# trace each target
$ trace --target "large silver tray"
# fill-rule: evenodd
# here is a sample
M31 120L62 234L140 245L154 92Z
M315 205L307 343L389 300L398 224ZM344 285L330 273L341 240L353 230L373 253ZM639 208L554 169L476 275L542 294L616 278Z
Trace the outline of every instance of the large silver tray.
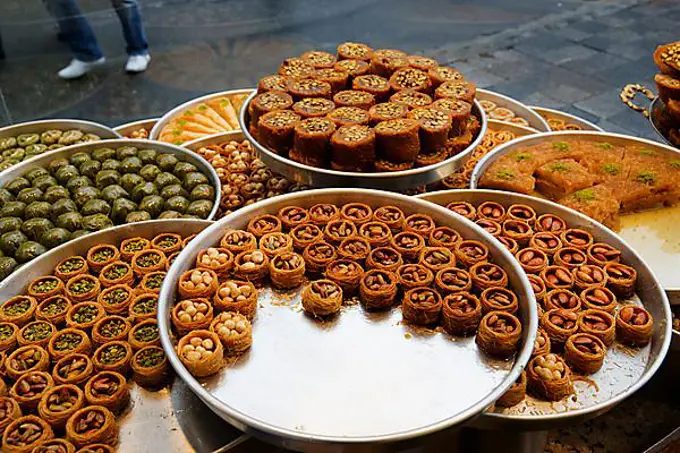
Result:
M145 119L122 124L112 129L118 133L121 137L126 138L128 134L143 128L150 132L153 127L159 120L159 118L153 118L149 119Z
M578 116L574 115L558 110L537 106L530 106L529 108L540 115L543 119L556 119L565 121L565 122L579 125L584 130L588 130L604 132L604 130L598 126Z
M239 119L241 127L246 137L261 154L261 159L274 171L293 181L315 187L357 187L401 191L430 184L441 180L461 168L469 156L482 139L487 129L486 117L479 103L475 101L471 113L478 118L481 125L480 131L471 144L464 150L456 155L436 164L402 171L365 173L359 172L346 172L314 167L299 163L277 154L263 146L253 138L249 131L250 116L247 108L258 93L254 92L246 101L240 113Z
M495 92L483 89L477 89L477 100L485 100L494 102L499 107L507 108L512 111L519 117L524 118L528 122L530 127L537 130L539 132L549 132L550 129L547 123L538 113L534 112L531 108L517 100L505 95Z
M215 170L207 161L197 154L180 147L166 143L146 140L126 139L113 139L86 143L62 148L39 155L18 164L0 174L0 187L4 187L11 180L22 175L27 171L36 167L43 167L56 158L67 158L78 152L90 152L96 149L107 147L134 146L141 149L152 148L169 154L173 154L185 161L193 164L207 177L210 183L215 189L216 196L213 208L207 220L213 219L218 210L221 197L221 183Z
M189 451L209 452L226 445L242 434L238 431L225 426L221 419L213 415L180 379L175 379L171 386L157 392L151 392L131 383L131 407L119 419L119 452L124 453L148 452L181 453ZM126 238L139 236L150 238L161 232L174 232L186 235L198 233L213 223L203 220L155 220L120 226L80 238L58 247L33 260L30 267L22 268L0 283L0 291L3 301L24 292L28 284L37 277L50 274L60 261L72 255L85 255L92 246L103 243L119 243Z
M245 89L237 89L213 93L190 100L172 109L163 115L156 123L152 129L149 138L156 141L160 136L162 129L181 112L201 103L220 97L232 95L254 93L255 89L251 88Z
M680 218L680 206L676 206L638 213L628 214L621 216L621 227L617 234L634 248L651 267L664 288L668 291L673 304L680 303L680 273L676 271L680 266L680 240L674 232ZM559 141L565 138L578 138L601 139L611 143L643 145L648 148L661 153L670 153L674 156L678 156L679 151L675 148L650 140L612 133L589 131L563 131L524 137L499 146L480 160L472 173L470 187L477 188L481 177L493 162L502 156L512 152L521 147L534 145L547 141Z
M672 324L670 308L667 297L655 275L638 253L614 232L576 211L549 201L525 195L501 191L476 189L472 190L443 191L419 195L420 198L445 206L454 201L466 201L474 204L489 200L506 205L517 203L529 205L539 214L552 213L560 216L571 226L586 229L598 240L606 242L622 251L622 259L638 271L638 295L628 303L640 304L641 299L656 321L651 344L640 350L633 350L618 344L609 350L602 369L590 377L598 384L599 392L585 381L575 381L576 401L570 399L556 403L543 402L529 398L513 408L489 411L475 421L476 426L503 429L521 429L528 430L549 429L597 416L607 411L642 387L654 374L662 363L670 345Z
M203 401L228 422L245 431L287 448L309 451L381 451L394 448L394 442L421 443L424 437L454 426L479 413L495 401L516 379L531 354L537 326L535 300L526 277L510 254L482 229L440 207L408 196L381 191L354 189L321 189L280 196L242 209L215 223L191 242L173 264L161 289L159 304L159 325L163 344L177 373ZM431 215L436 221L456 228L463 236L480 240L488 246L494 260L508 271L511 287L518 293L523 324L523 345L514 362L493 360L479 352L472 338L455 338L402 325L399 310L380 313L367 313L358 304L348 306L333 320L319 322L302 314L297 291L282 293L266 289L260 293L258 313L254 322L254 343L249 353L213 378L197 380L184 367L175 353L169 318L176 294L176 283L181 273L192 267L199 251L218 243L223 234L230 229L245 228L250 218L265 213L276 213L281 207L291 205L309 206L318 203L343 203L359 200L372 206L397 205L409 213L418 212Z

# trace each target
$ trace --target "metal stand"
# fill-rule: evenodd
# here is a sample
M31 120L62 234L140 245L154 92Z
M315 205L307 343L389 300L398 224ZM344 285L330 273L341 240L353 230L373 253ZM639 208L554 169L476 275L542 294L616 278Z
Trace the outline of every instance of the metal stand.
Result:
M548 431L532 431L486 430L481 430L469 428L463 431L463 443L466 447L466 451L473 451L481 453L493 453L497 452L510 453L543 453L547 442Z

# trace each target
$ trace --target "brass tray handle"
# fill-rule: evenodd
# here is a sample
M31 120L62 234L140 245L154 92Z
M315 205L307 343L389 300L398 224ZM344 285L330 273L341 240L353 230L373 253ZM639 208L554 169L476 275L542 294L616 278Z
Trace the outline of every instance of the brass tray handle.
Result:
M638 105L634 102L635 96L639 93L644 94L649 101L653 100L655 97L654 93L649 89L642 85L638 84L626 84L619 94L619 96L622 102L635 111L639 112L647 118L649 117L648 108L642 107Z

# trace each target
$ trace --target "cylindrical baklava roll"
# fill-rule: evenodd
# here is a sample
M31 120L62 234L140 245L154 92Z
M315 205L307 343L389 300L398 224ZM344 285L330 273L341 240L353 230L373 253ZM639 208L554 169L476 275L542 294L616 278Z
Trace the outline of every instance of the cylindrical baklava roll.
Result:
M329 99L323 98L304 98L292 105L292 110L303 119L315 117L324 117L335 109L335 103Z
M476 95L476 85L472 82L464 80L457 81L447 81L438 86L435 90L435 99L448 98L460 100L470 103L473 103Z
M196 377L204 377L212 375L216 373L222 368L224 351L222 344L217 334L208 330L196 330L189 333L180 339L177 348L178 354L180 359L189 372Z
M619 341L623 343L638 347L646 345L651 339L654 327L652 315L647 310L642 307L632 306L627 306L620 309L616 316L616 336Z
M171 315L172 321L179 334L182 335L190 331L198 329L204 329L208 328L213 318L214 314L213 306L207 298L195 298L191 299L185 299L178 302L172 309Z
M279 154L285 154L292 148L295 134L294 133L296 125L301 121L301 116L292 111L288 110L277 110L272 112L267 113L260 117L257 123L257 131L258 141L264 146Z
M301 255L291 252L285 252L275 256L270 260L269 269L269 274L273 285L278 288L287 289L295 288L301 285L304 281L305 269L305 261Z
M294 145L290 152L291 159L304 164L317 167L321 167L325 166L329 159L330 145L331 138L336 129L334 122L327 118L307 118L296 124L294 135Z
M376 104L376 99L374 95L367 91L351 90L345 90L337 93L333 96L333 101L337 107L356 107L365 110L369 110L369 108Z
M521 338L522 326L518 318L511 313L500 311L491 311L484 316L481 320L476 338L476 342L480 349L490 355L502 358L506 358L512 356L516 351Z
M491 287L481 291L480 300L482 309L485 314L492 311L502 311L514 314L518 311L519 305L518 299L515 293L506 288L500 287Z
M39 302L53 296L63 293L64 289L64 284L61 280L54 276L42 276L32 281L28 286L26 290L27 295L34 298Z
M539 216L536 220L534 228L537 232L546 231L558 235L567 228L567 223L560 217L554 214L547 213Z
M556 289L572 289L574 282L573 277L568 268L556 265L550 265L541 270L539 275L545 284L547 290Z
M462 201L456 201L448 204L446 207L450 210L457 214L462 216L467 219L471 221L475 221L477 214L477 209L473 205L468 202Z
M420 151L420 143L419 134L420 126L417 120L407 118L401 118L399 119L384 121L375 126L376 142L376 150L378 155L389 161L398 163L405 162L413 162Z
M551 353L534 357L529 363L526 370L527 376L527 385L529 390L540 397L550 401L558 401L567 396L573 393L573 387L571 379L571 372L565 361L558 355Z
M338 60L358 60L369 61L373 53L373 49L366 45L361 43L347 42L340 44L337 48L337 52Z
M492 288L505 288L508 284L508 277L506 272L499 266L495 264L486 262L488 263L478 263L472 266L469 271L472 280L473 286L476 290L481 291Z
M131 366L133 373L133 378L136 383L144 387L157 387L165 381L170 371L167 357L163 349L159 346L146 346L135 353L131 361Z
M505 408L514 406L523 401L526 395L527 385L526 371L522 371L519 377L511 386L495 403L496 406Z
M315 50L306 52L299 57L315 69L320 69L332 67L337 60L335 55L322 51L318 51Z
M611 262L604 265L604 271L607 276L608 286L619 298L626 299L634 295L636 286L637 272L634 268L620 263Z
M541 328L537 329L537 334L533 349L532 356L536 356L546 354L551 351L551 344L550 339L546 332Z
M48 423L39 417L32 415L25 415L11 421L5 429L2 438L2 449L3 453L30 453L37 447L44 442L53 438L54 434Z
M361 60L342 60L335 63L334 68L340 70L345 71L349 74L348 85L351 85L351 81L356 77L368 74L370 69L370 65L366 62Z
M406 117L409 108L403 103L391 102L386 102L372 106L368 111L369 119L369 123L374 126L381 122Z
M286 81L286 77L278 74L273 74L261 78L258 82L257 92L260 94L267 92L274 91L281 91L285 92L287 89Z
M611 262L616 263L620 261L621 251L606 243L595 243L588 247L587 252L588 263L597 265L602 267Z
M234 280L227 280L221 284L214 297L214 307L219 311L233 311L241 313L249 319L254 317L257 307L257 291L254 285L250 282Z
M72 256L63 260L55 267L54 276L63 281L67 281L75 275L87 273L89 269L86 259L81 256Z
M593 334L602 340L604 344L608 347L613 344L615 337L615 319L611 314L601 310L593 309L582 310L577 319L578 330L581 332Z
M437 61L431 58L417 55L410 55L406 58L408 58L409 66L420 70L427 71L432 68L436 68L438 65Z
M124 375L118 372L110 371L101 371L90 378L87 383L84 389L85 399L89 405L101 406L106 408L115 414L119 413L126 407L130 400L130 392Z
M452 120L450 133L449 137L456 137L465 133L466 131L472 108L471 104L462 100L445 98L441 98L431 104L431 107L448 112L451 116Z
M433 87L437 87L443 83L449 81L455 81L464 80L463 75L459 71L452 67L442 66L438 66L428 69L428 74L432 80Z
M56 384L65 384L80 385L86 382L93 373L94 369L93 363L88 354L80 353L70 353L57 361L52 371L52 375Z
M402 289L406 291L418 287L428 287L434 282L434 275L431 270L419 264L406 264L398 267L396 274L398 278L398 281Z
M28 296L18 295L6 300L0 307L0 322L6 322L11 323L19 327L21 327L30 322L34 317L37 307L37 302L35 298Z
M292 96L283 90L270 90L270 91L259 94L254 98L250 105L251 124L257 125L260 118L264 115L270 112L289 109L293 104L294 101Z
M393 272L376 269L366 271L360 282L360 298L365 308L369 310L376 309L385 309L391 307L396 298L398 290L397 282L398 278Z
M331 88L331 95L346 89L349 81L349 74L347 71L333 67L328 67L330 68L317 69L314 78L325 82L329 84Z
M397 163L381 158L377 158L375 164L375 168L376 172L396 172L408 170L414 167L416 161L402 162Z
M102 406L86 406L75 413L66 423L66 438L77 447L83 447L87 445L98 443L102 443L115 446L118 441L118 428L116 424L115 416L109 410Z
M350 125L348 126L342 126L337 129L331 138L331 164L333 168L341 170L352 171L363 171L369 168L373 163L375 159L375 135L374 130L364 125Z
M343 240L339 245L337 249L337 254L339 258L348 259L363 265L371 250L371 246L367 239L355 236Z
M370 68L372 72L388 79L393 73L401 68L404 68L408 66L408 62L407 55L402 51L390 49L380 49L378 50L374 50L370 63Z
M104 266L120 259L120 251L114 246L110 244L99 244L89 249L86 257L89 269L95 273L99 273Z
M428 93L432 93L432 82L425 71L411 67L405 67L407 68L398 69L390 76L389 83L393 91L397 92L403 90L410 89L421 92Z
M394 94L390 97L389 102L405 105L409 109L414 109L431 105L433 102L432 98L428 94L412 90L402 90Z
M442 310L442 326L447 333L454 335L468 335L474 333L477 329L482 318L482 311L481 304L478 298L472 294L466 291L460 291L448 295L443 299Z
M307 313L316 317L320 316L322 317L331 315L337 313L342 306L343 298L343 292L341 287L332 280L323 279L312 281L306 286L302 292L301 297L302 306Z
M518 251L515 255L516 258L523 270L528 274L538 274L543 270L548 267L549 263L548 257L544 252L536 248L528 247Z
M550 309L545 312L541 318L540 323L541 327L549 336L552 345L557 346L563 346L569 337L579 330L577 323L578 314L573 311L562 309Z
M618 304L616 296L607 288L594 287L590 287L583 290L580 294L580 298L582 305L585 309L597 309L605 311L613 315Z
M342 290L344 295L349 296L354 294L358 291L361 279L364 274L364 270L358 262L350 259L337 259L328 264L324 275L327 279L332 281L339 285Z
M582 303L579 297L571 291L566 289L554 289L546 293L544 300L544 305L546 310L561 309L577 312L581 311Z
M332 95L332 89L331 84L325 81L314 78L289 78L286 83L288 92L292 97L295 102L305 98L325 98L330 99Z
M602 341L597 337L593 335L585 333L576 333L567 340L564 353L565 359L573 368L585 374L592 374L600 370L603 364L606 353L606 347Z
M529 241L529 246L536 249L541 251L547 255L547 256L551 257L563 246L557 235L549 232L538 232L533 235Z
M487 262L489 252L488 247L476 240L463 240L456 244L454 251L455 258L457 263L466 268L470 267L478 263Z
M47 371L30 371L19 376L9 391L9 396L19 403L21 408L24 413L35 412L40 401L45 392L54 386L54 382L52 377Z
M442 299L438 292L428 287L416 287L406 291L402 299L402 313L405 320L411 323L424 326L438 324L440 318L442 307Z
M421 153L416 157L415 166L418 167L424 167L436 164L443 161L450 156L446 146L441 148L437 151L429 153Z
M429 154L436 153L446 148L452 124L452 116L448 111L427 107L420 107L412 110L408 113L408 117L419 122L419 140L422 153Z
M310 244L303 252L303 257L306 263L307 271L313 274L321 274L329 263L337 258L337 252L334 246L324 241L320 241Z
M235 255L245 251L252 251L257 249L257 240L255 236L252 232L241 230L234 230L226 233L220 240L220 246L230 251Z

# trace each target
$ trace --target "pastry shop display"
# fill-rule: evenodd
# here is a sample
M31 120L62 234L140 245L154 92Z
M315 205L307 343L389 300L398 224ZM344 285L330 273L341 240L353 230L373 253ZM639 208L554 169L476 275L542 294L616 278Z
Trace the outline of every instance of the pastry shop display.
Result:
M417 56L410 59L406 53L392 49L371 50L359 59L341 57L347 44L353 49L355 42L338 45L337 59L332 65L328 53L313 51L311 55L324 55L323 66L310 66L303 57L287 59L283 66L288 69L277 76L267 76L261 79L258 92L247 105L247 130L261 146L285 159L289 159L307 166L353 173L390 172L438 164L458 154L476 139L479 122L471 110L475 100L475 84L466 80L455 68L441 66L433 59ZM303 78L296 72L285 74L291 67L304 68ZM347 158L354 153L358 158Z
M212 215L218 192L212 174L186 154L165 152L160 144L155 150L153 145L139 141L129 142L116 141L93 145L81 145L76 151L52 157L45 155L42 160L21 171L19 166L2 184L2 190L6 195L0 202L0 249L4 255L0 260L0 277L4 278L18 267L51 249L83 235L121 224L160 218L207 218ZM86 270L81 262L64 262L60 276L66 284L65 274L73 277ZM97 271L116 260L102 252L97 261L88 256L87 265ZM50 288L50 282L38 282L37 295L40 302L54 293L60 292L60 288ZM102 284L112 284L118 277L123 283L126 277L120 274ZM115 273L121 270L115 267L111 271Z
M155 316L149 318L139 312L131 316L128 310L157 294L144 291L158 290L166 271L145 272L142 258L133 272L133 262L151 253L178 252L184 247L186 235L156 228L154 234L145 237L125 231L114 240L95 242L87 249L65 251L66 257L54 260L49 275L36 275L22 285L26 295L8 296L0 306L0 337L3 353L8 357L1 381L8 389L0 403L9 416L0 419L0 429L6 428L1 451L34 451L32 439L50 440L55 445L74 445L79 447L102 442L115 447L119 435L116 417L123 415L128 418L134 392L137 405L143 397L132 382L153 391L165 386L172 374L164 351L160 346L160 336ZM173 316L188 329L211 329L212 307L207 298L188 301ZM220 317L224 325L242 332L240 320L233 326ZM14 427L10 420L24 420L24 424ZM234 341L228 330L225 341ZM25 435L26 425L35 426ZM114 274L125 279L114 282ZM33 418L19 418L23 414ZM31 450L22 449L30 444Z
M206 136L239 129L238 116L245 100L252 90L235 90L220 93L216 93L192 100L179 106L167 113L156 123L151 132L150 139L171 143L177 145Z

